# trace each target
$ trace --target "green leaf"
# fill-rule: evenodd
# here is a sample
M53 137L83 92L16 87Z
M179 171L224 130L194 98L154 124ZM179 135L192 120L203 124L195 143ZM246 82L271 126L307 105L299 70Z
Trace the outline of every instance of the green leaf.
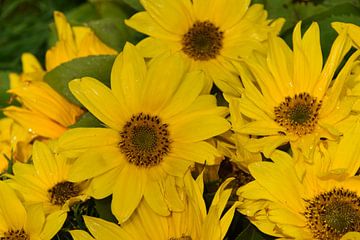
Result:
M0 71L0 108L3 108L7 106L8 105L8 101L11 95L5 92L9 89L9 77L8 79L9 72L5 71ZM1 110L0 115L0 117L2 117L4 116Z
M117 223L116 217L112 214L111 207L112 196L110 196L103 199L97 200L95 200L95 207L99 215L99 217L105 220L112 222Z
M73 125L70 126L70 128L88 127L103 127L103 124L94 116L89 112L86 112L86 113L82 115L78 121Z
M75 59L69 62L64 63L49 72L45 75L44 79L47 83L71 102L76 104L81 105L77 99L72 95L68 87L68 83L72 80L77 78L86 77L92 77L97 79L103 83L108 86L110 85L110 79L111 69L116 56L110 55L101 55L99 56L92 56L81 58Z
M134 9L138 11L143 11L144 9L140 3L139 0L123 0L123 2L127 4L133 8Z
M251 224L248 224L246 228L237 236L236 240L271 240L276 238L266 235L258 230L255 226L250 223Z
M73 24L77 23L78 24L85 22L87 22L93 20L98 19L100 16L96 8L93 4L89 3L85 3L77 7L66 13L66 16L69 21Z

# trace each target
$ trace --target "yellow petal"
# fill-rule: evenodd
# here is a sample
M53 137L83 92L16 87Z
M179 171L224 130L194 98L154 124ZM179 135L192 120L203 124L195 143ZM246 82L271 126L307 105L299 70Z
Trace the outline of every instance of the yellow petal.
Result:
M239 133L253 135L276 135L280 132L284 132L285 131L284 127L282 127L275 122L273 121L260 120L251 122L245 124L239 129L237 130Z
M131 19L125 20L125 24L132 28L133 28L139 32L146 34L152 37L157 38L174 41L179 42L177 41L181 41L182 37L182 36L172 33L168 31L162 27L153 19L149 13L145 12L139 12L135 14L130 18Z
M7 225L9 229L21 229L25 227L26 221L26 214L27 216L25 209L18 198L17 197L14 192L6 183L1 181L0 184L0 211L5 220Z
M181 158L169 156L165 156L167 157L161 162L161 166L163 167L164 171L171 175L181 177L183 177L185 173L189 168L191 166L192 162Z
M68 177L69 181L78 182L98 176L108 171L117 167L121 167L124 161L123 156L120 152L114 152L112 148L100 148L98 149L90 150L81 155L74 163L70 168Z
M151 60L149 64L148 73L146 77L146 82L144 88L147 91L144 91L144 97L142 103L143 108L152 113L159 113L168 103L172 98L176 92L180 85L188 69L188 67L186 63L180 54L166 54L155 58ZM164 66L167 69L164 72Z
M36 135L39 135L48 138L56 138L60 136L67 128L51 120L45 116L19 107L10 106L4 109L3 114L13 119L25 128L30 132Z
M45 222L45 215L44 210L41 204L34 204L28 207L27 208L27 223L24 230L28 233L36 234L36 235L41 233L43 226Z
M58 139L58 143L54 151L57 153L64 153L71 158L77 157L82 153L91 149L103 147L112 147L117 148L117 146L120 141L120 136L118 132L108 128L75 128L67 131Z
M42 72L44 71L41 65L37 59L33 54L29 53L24 53L23 55L22 53L21 59L23 68L23 72L26 73L38 72L38 71Z
M97 80L89 77L85 77L83 78L74 80L69 83L69 87L71 91L74 95L91 113L108 126L112 128L117 130L121 130L125 122L128 118L126 117L127 112L115 97L109 88Z
M138 205L143 196L144 192L144 188L146 185L146 170L140 169L138 167L128 164L126 164L118 177L114 186L112 204L111 206L112 212L116 217L120 224L129 219Z
M215 147L208 143L203 141L199 142L191 143L183 143L175 142L172 147L172 151L171 155L180 159L185 159L189 161L194 162L192 161L202 164L211 165L216 164L216 163L215 159L221 157L221 155L217 150Z
M122 169L120 168L114 168L92 179L87 189L87 194L95 198L96 199L102 199L112 194L114 185L114 181L120 173Z
M136 47L129 43L126 43L124 47L123 52L118 55L113 65L111 75L111 87L115 97L117 98L120 104L122 104L130 109L130 111L135 113L140 112L141 105L141 101L143 97L144 82L147 70L145 65L145 61L136 48Z
M228 29L232 27L241 20L248 8L250 4L250 0L239 1L237 0L229 0L225 1L221 0L216 0L214 4L215 9L218 9L215 12L214 16L214 20L218 26L222 29Z
M59 177L61 178L63 173L59 171L60 169L58 168L57 161L47 145L46 144L42 142L36 141L33 146L33 159L35 170L36 168L37 175L45 181L47 181L51 184L56 185L54 184L58 183Z
M191 8L190 1L179 1L157 0L142 0L141 2L145 9L156 22L163 28L172 33L181 35L185 34L190 27L192 22L190 10Z
M60 210L50 214L46 217L45 224L42 231L40 236L42 240L43 239L52 239L52 238L62 227L67 217L67 212L62 210Z
M140 41L136 46L138 48L141 53L143 57L150 58L163 54L170 49L174 48L173 52L177 52L181 49L181 45L180 41L179 43L163 40L158 39L150 37L147 37Z
M95 240L94 238L90 236L91 235L86 232L82 230L73 230L69 231L69 232L73 238L75 240Z
M148 181L144 190L144 198L148 205L150 206L151 210L162 216L168 216L170 213L169 209L165 200L165 195L164 191L165 191L164 183L160 180L161 181L157 181L151 180L153 181Z
M114 223L106 221L102 219L88 216L83 216L86 225L89 230L96 240L97 239L110 239L118 239L131 240L134 238L132 238L120 227Z
M203 72L198 71L194 71L187 74L184 79L180 84L179 88L178 88L169 102L166 106L161 112L161 116L164 116L165 121L183 110L190 106L200 94L201 90L203 89L204 81L205 76Z

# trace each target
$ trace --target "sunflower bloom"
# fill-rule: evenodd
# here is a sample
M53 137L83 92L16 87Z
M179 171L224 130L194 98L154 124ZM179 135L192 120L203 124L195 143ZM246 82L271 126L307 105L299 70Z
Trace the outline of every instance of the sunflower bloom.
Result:
M6 116L13 119L19 124L29 131L31 134L47 138L55 138L61 135L67 128L69 126L75 123L77 119L83 112L78 106L72 104L63 97L42 80L45 73L37 59L32 55L28 53L22 54L23 73L19 75L14 73L10 73L10 84L11 88L7 91L12 94L22 105L21 107L14 106L6 107L3 111Z
M92 55L112 55L117 54L117 51L109 47L102 42L95 34L90 28L81 26L71 27L63 13L56 11L54 13L54 18L58 39L54 47L53 47L46 52L46 70L50 71L62 63L70 61L76 58L84 57Z
M85 223L93 237L83 231L76 230L70 232L75 240L92 239L113 239L130 240L137 239L150 240L155 239L159 240L180 239L213 240L223 240L233 217L236 205L234 205L221 217L223 211L230 196L232 189L224 189L233 179L227 179L219 188L215 196L208 213L206 211L205 203L202 196L203 185L201 180L196 183L191 178L189 173L186 181L192 185L188 186L191 190L183 201L186 201L186 209L182 212L174 212L168 217L158 215L144 202L141 203L132 217L125 223L120 226L94 217L84 216Z
M351 232L360 232L360 177L355 175L360 165L358 144L360 144L360 125L358 121L337 146L328 150L322 147L312 160L313 164L306 167L306 171L301 170L301 165L296 164L295 160L285 153L277 150L272 156L273 162L258 162L249 166L250 171L256 180L240 188L237 193L241 203L239 207L240 212L248 216L249 220L265 233L275 236L288 239L307 239L330 240L349 239L353 235L359 237L359 233L355 234Z
M341 121L351 115L351 109L357 97L344 97L341 93L344 88L344 83L349 75L354 62L359 53L355 53L346 63L332 83L332 80L336 69L351 46L345 31L341 33L334 42L327 60L323 67L318 24L313 23L301 38L301 21L294 28L293 39L293 50L292 52L283 40L275 36L269 36L269 51L266 59L259 57L247 62L248 68L239 67L245 89L240 99L240 104L238 111L251 121L233 130L239 133L262 137L252 139L245 145L249 150L254 152L261 151L268 157L278 146L289 142L294 153L301 153L308 157L320 139L337 139L341 134L337 128Z
M176 177L182 178L189 166L196 162L210 164L215 164L215 158L219 155L215 148L205 140L222 133L229 129L229 124L224 118L227 112L227 108L217 107L215 98L210 95L199 95L203 86L203 74L199 72L187 73L187 67L180 57L165 56L152 60L147 68L144 60L133 45L127 43L123 52L116 59L112 69L111 90L95 79L87 77L70 82L70 89L76 98L95 116L105 124L107 128L82 128L70 130L60 137L57 151L66 154L70 157L80 156L70 170L70 180L79 181L92 178L90 188L95 198L103 198L113 193L112 204L112 211L121 223L126 221L139 204L140 200L144 197L147 203L158 213L162 215L170 215L169 209L181 211L183 208L176 195L177 182Z
M147 57L153 57L165 51L179 52L186 61L190 63L191 69L202 70L206 73L207 79L205 86L205 91L210 90L213 80L221 90L237 95L241 94L242 88L235 70L232 65L232 61L248 57L253 50L264 51L265 47L262 43L267 40L268 33L278 34L284 21L280 19L275 21L267 20L267 13L259 3L250 6L250 0L241 1L233 0L187 0L183 1L151 0L140 0L146 11L137 13L125 22L128 26L150 36L139 43L138 47L143 55Z
M13 239L36 240L49 240L60 230L66 218L66 214L62 211L58 211L45 217L45 215L41 205L32 205L25 209L24 207L12 189L4 182L0 182L0 239Z
M27 162L30 157L31 153L32 146L30 143L35 136L31 134L24 128L9 118L2 118L0 121L0 173L5 172L8 168L9 159L13 161Z
M68 175L71 165L68 159L65 158L60 155L53 154L48 146L44 143L38 141L33 144L33 151L32 155L33 165L19 163L15 163L13 167L13 175L10 175L9 185L17 191L24 201L25 204L42 204L45 212L47 214L60 210L68 211L70 205L77 201L85 200L87 197L85 193L87 184L83 183L70 182L68 179Z

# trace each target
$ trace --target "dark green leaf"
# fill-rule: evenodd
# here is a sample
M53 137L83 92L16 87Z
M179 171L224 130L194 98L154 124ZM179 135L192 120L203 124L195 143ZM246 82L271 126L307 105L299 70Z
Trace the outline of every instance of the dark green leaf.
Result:
M0 108L3 108L7 106L9 101L10 95L5 92L9 89L9 81L8 76L9 72L4 71L0 71ZM0 115L0 117L2 117L4 116L1 110Z
M111 205L112 197L110 196L103 199L97 200L95 200L95 205L96 209L99 214L99 217L105 220L112 222L117 222L116 218L112 213L111 209Z
M108 55L101 55L99 56L92 56L81 58L75 59L69 62L62 64L46 74L44 78L47 83L66 98L70 101L78 105L81 105L77 100L71 93L68 87L68 83L72 80L77 78L86 77L86 76L95 78L99 80L108 86L110 82L110 75L112 66L116 56Z
M93 20L98 19L100 16L97 10L93 4L89 3L85 3L77 7L66 13L66 16L68 20L69 21L73 24L79 23L78 24L86 22Z
M244 230L244 231L240 233L241 234L237 236L236 240L269 240L276 239L272 237L264 234L257 229L254 225L250 224L248 224L248 225Z

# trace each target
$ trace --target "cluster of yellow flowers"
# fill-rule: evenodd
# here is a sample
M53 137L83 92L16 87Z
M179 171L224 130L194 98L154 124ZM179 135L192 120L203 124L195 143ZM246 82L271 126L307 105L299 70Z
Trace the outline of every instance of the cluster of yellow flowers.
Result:
M360 239L360 178L357 174L360 166L360 50L360 27L352 24L336 22L331 25L338 33L324 65L318 24L314 23L301 35L301 21L296 26L293 33L292 50L279 35L284 19L269 20L261 4L250 5L250 0L141 0L144 11L136 13L124 23L147 36L135 46L127 42L120 53L104 44L89 27L71 27L62 13L55 11L54 16L58 39L54 47L47 51L45 71L33 55L26 53L22 55L23 73L10 75L12 99L20 103L3 109L6 118L0 119L0 165L4 180L0 182L0 239L21 240L50 240L62 227L72 204L92 198L101 199L111 196L111 211L118 223L90 216L83 216L88 232L77 230L69 231L74 240L100 239L213 240L224 239L236 211L243 213L260 231L281 239L306 239L333 240ZM44 81L44 76L62 64L75 59L93 55L117 55L111 71L110 88L97 79L86 77L72 80L68 87L79 103L74 103L57 92ZM230 159L246 177L247 181L240 181L240 175L228 178L220 185L208 211L203 198L204 184L202 171L194 178L192 171L195 165L219 165L224 156ZM72 127L86 113L90 113L102 123L102 127ZM215 84L222 92L228 106L218 106L216 97L210 93ZM239 186L235 203L227 208L234 186Z

